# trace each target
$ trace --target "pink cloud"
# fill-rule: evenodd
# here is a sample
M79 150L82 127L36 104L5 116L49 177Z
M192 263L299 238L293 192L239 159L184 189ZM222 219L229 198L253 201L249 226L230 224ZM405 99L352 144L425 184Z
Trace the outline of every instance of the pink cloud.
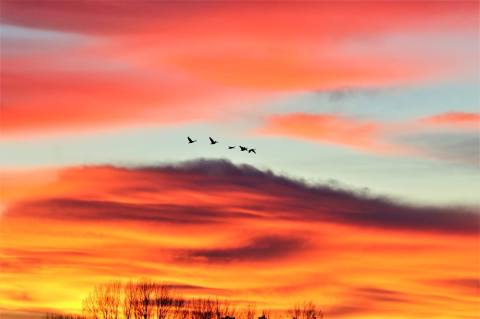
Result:
M480 113L460 112L447 112L440 114L434 115L420 119L419 122L428 126L433 127L458 128L456 129L480 129Z

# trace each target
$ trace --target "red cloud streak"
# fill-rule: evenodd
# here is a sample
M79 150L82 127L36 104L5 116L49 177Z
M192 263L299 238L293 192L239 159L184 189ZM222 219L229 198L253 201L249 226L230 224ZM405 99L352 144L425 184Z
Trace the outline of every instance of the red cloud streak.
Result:
M2 56L2 133L7 136L29 133L55 132L73 129L89 130L93 127L127 126L150 123L159 124L212 118L212 113L218 113L219 101L228 110L271 97L271 93L326 89L350 86L384 86L438 78L453 71L463 73L464 67L451 61L458 61L457 51L442 50L441 54L419 51L413 46L385 50L383 39L398 35L426 37L427 41L433 33L444 32L468 36L475 32L478 21L478 2L357 2L247 3L216 3L203 4L188 2L123 1L119 3L91 1L7 1L2 1L1 17L4 24L26 28L31 37L15 37L15 32L6 32L5 52ZM35 35L39 31L56 31L64 37L44 42L48 34ZM367 39L372 41L367 49L359 45Z
M420 119L420 122L428 125L437 126L441 126L454 128L479 129L480 127L480 113L458 112L449 112L427 117Z
M0 294L1 306L10 312L33 309L54 309L72 311L80 307L81 300L94 284L113 279L127 279L147 276L169 283L189 295L214 295L231 299L255 301L270 308L284 308L294 300L311 299L320 304L329 319L363 315L378 319L394 315L405 317L475 316L479 297L473 289L479 263L477 254L478 212L465 208L421 207L397 203L323 185L310 185L247 166L236 166L228 162L202 160L169 166L120 168L107 166L75 168L47 172L29 178L10 176L5 185L4 209L0 221Z
M345 147L376 154L405 154L431 157L432 150L427 147L436 147L434 143L417 144L422 141L426 134L445 138L449 137L458 138L464 136L468 138L477 134L480 122L480 115L476 113L458 112L448 112L419 119L400 122L386 122L373 119L360 119L343 115L326 113L291 113L268 116L262 124L255 130L256 135L277 136L299 139ZM476 158L469 158L472 156L465 155L468 161L476 161ZM478 145L471 145L472 149ZM458 160L463 159L459 156Z
M362 120L334 114L317 114L295 113L280 115L274 115L267 118L265 122L257 131L258 134L273 136L284 136L349 147L359 150L383 154L404 152L407 148L388 143L384 135L387 130L386 124L377 121L369 120Z

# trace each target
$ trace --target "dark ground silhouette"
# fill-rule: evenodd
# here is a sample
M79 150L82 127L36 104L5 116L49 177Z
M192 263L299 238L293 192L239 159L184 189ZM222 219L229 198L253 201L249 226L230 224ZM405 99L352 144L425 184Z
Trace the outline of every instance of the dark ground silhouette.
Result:
M240 303L208 297L200 298L184 298L170 286L150 280L139 280L126 283L113 282L97 285L82 302L82 315L74 314L50 313L45 315L45 319L258 319L282 318L287 319L323 319L323 312L316 307L313 302L304 302L282 312L277 311L274 316L272 311L265 309L258 311L254 304Z

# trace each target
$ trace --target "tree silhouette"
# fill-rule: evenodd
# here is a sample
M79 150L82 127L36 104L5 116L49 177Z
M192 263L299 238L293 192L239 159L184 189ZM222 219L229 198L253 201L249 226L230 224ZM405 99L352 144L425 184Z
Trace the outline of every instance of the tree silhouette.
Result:
M88 318L99 319L119 319L120 317L121 284L118 282L111 282L104 284L95 286L94 290L84 300L82 307L84 316Z
M287 311L288 315L293 319L320 319L324 317L323 312L317 309L314 303L312 302L304 302L306 303L296 305L292 308Z
M199 298L185 299L174 291L170 286L161 284L147 279L142 280L123 283L116 281L97 285L84 299L82 303L82 310L83 316L62 314L47 314L45 319L255 319L257 314L255 304L248 304L241 306L233 301L208 298ZM297 304L286 312L288 319L323 319L323 314L312 301L301 304ZM272 319L273 315L265 309L257 319ZM284 316L279 315L282 319Z

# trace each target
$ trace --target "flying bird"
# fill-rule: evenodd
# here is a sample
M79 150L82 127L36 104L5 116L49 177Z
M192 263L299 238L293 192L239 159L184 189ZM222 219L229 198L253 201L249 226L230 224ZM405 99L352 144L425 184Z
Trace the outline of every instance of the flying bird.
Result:
M248 148L243 146L239 146L241 151L247 151L248 149Z
M256 154L256 152L254 148L251 149L250 150L249 148L248 153L252 153L252 152Z
M189 144L197 142L197 140L195 140L191 139L189 136L187 137L188 141Z
M210 143L212 145L216 144L217 143L219 142L213 139L214 138L209 137Z
M228 146L228 149L234 149L236 147L234 146Z

